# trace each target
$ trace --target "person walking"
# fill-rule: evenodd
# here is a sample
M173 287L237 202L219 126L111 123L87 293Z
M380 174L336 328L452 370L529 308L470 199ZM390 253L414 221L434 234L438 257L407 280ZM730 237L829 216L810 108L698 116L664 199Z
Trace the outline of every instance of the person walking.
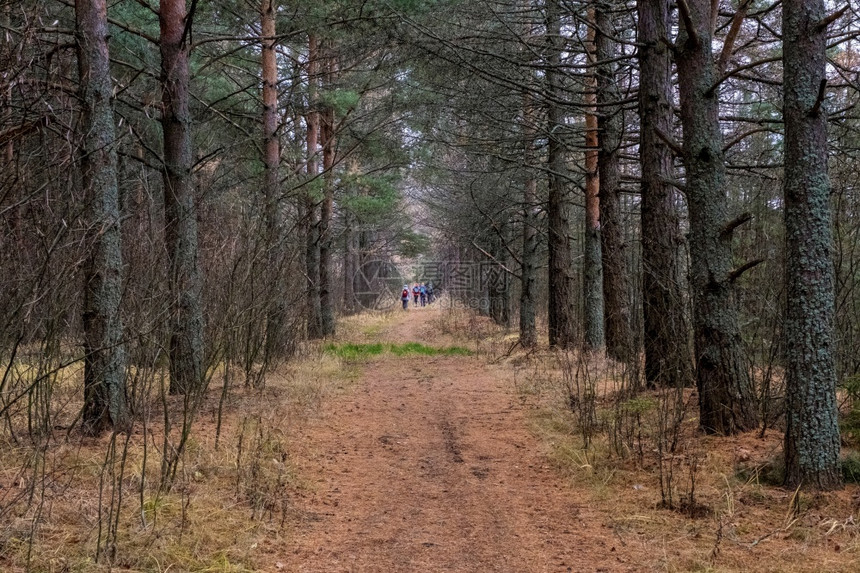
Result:
M413 306L418 306L419 301L420 291L418 283L414 283L412 290L413 296Z
M406 311L408 308L409 295L410 293L408 285L404 285L401 295L402 307Z
M427 291L426 286L423 282L419 287L420 301L422 307L426 306L427 295Z

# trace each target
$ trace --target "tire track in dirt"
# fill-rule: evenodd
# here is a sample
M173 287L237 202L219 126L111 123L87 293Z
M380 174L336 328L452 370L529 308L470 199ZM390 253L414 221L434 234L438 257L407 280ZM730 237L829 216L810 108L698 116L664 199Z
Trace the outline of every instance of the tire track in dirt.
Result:
M575 498L574 491L548 467L539 450L539 442L527 432L523 413L510 384L475 357L383 357L368 363L354 393L329 403L320 422L305 430L295 461L313 488L295 504L304 518L277 552L278 570L312 572L482 572L637 571L599 517ZM415 340L433 311L407 313L386 333L389 340Z

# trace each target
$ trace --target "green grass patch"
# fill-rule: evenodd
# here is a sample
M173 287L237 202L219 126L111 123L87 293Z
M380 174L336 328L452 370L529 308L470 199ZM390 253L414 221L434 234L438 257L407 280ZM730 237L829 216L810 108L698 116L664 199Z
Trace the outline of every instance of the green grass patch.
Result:
M340 358L348 360L354 360L372 357L380 354L385 350L384 345L380 343L368 344L359 344L345 343L343 344L327 344L324 348L325 353L334 355Z
M473 353L465 348L456 346L437 348L414 342L400 344L384 344L380 343L368 344L355 344L351 343L337 344L327 344L324 348L324 352L348 360L356 360L369 358L387 352L399 356L415 355L436 356L469 356Z
M420 355L435 356L439 355L452 356L468 356L473 353L465 348L456 346L439 348L429 346L415 342L410 342L398 345L396 344L389 345L389 351L397 356L412 355Z

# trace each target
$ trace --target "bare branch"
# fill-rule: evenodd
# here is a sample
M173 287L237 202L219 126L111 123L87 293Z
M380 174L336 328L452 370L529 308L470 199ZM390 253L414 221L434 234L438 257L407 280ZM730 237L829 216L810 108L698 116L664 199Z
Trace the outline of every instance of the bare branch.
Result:
M764 64L778 62L782 62L782 55L761 59L738 67L729 72L723 74L717 82L709 88L707 94L712 95L714 92L723 82L742 71L757 67Z
M728 223L721 229L720 234L720 238L726 238L730 237L736 228L749 221L752 219L752 214L748 212L744 212Z
M668 135L664 133L659 129L655 129L657 136L668 145L675 155L679 156L679 157L683 156L683 149Z
M48 116L44 116L38 119L0 131L0 145L4 145L21 137L48 125L49 120Z
M738 135L734 138L726 143L723 147L723 151L724 153L734 146L741 142L747 137L754 134L758 133L767 132L773 132L773 130L769 128L762 127L758 128L752 129Z
M820 82L819 89L816 101L812 108L809 112L809 117L817 117L820 112L820 108L825 96L827 82L827 78L823 78Z
M186 37L189 44L193 44L192 32L193 20L196 10L198 0L192 0L192 4L185 17L185 23L180 43L183 48L186 44Z
M840 10L829 15L825 17L817 23L813 28L818 32L824 31L829 25L841 17L848 9L850 5L846 5Z
M732 19L731 25L724 42L723 48L718 60L717 67L720 74L724 73L728 61L732 54L737 37L751 1L752 0L742 0L741 4Z
M735 269L730 272L728 277L730 282L734 282L742 275L747 271L766 261L763 258L761 259L756 259L749 261L741 266Z
M158 45L158 39L117 20L109 17L108 20L109 24L117 27L129 33L144 39L154 44ZM57 0L61 3L69 7L74 8L75 4L74 0Z
M717 22L719 15L719 8L720 0L711 0L710 28L711 34L713 35L717 27Z
M685 184L680 180L668 177L661 177L660 180L665 183L672 186L678 190L685 195L687 190Z
M497 258L487 251L479 246L475 240L472 240L472 246L502 268L506 272L512 276L516 278L521 279L520 275L507 267L503 262L498 260Z
M700 43L700 39L696 30L694 27L689 6L686 0L677 0L677 6L687 34L687 39L686 41L689 46L696 46Z
M678 48L668 37L664 36L660 38L660 42L664 44L669 49L672 54L676 54L678 49Z

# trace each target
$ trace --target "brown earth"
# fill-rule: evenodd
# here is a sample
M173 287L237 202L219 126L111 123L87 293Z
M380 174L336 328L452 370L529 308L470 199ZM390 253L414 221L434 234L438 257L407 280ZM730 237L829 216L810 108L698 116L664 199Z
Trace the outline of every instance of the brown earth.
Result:
M223 423L219 426L222 393L214 384L201 407L172 488L160 490L161 452L176 446L184 402L181 397L167 398L167 416L154 399L143 424L126 438L122 451L111 446L112 437L79 438L60 423L40 465L29 449L6 442L0 448L0 572L282 572L567 572L618 571L810 573L860 571L860 490L855 482L836 492L792 491L779 486L777 470L782 438L779 428L723 438L698 433L696 399L692 388L683 395L687 405L676 450L661 455L655 444L661 430L657 418L669 401L657 391L641 393L628 403L617 398L618 366L598 354L558 353L545 348L526 354L511 347L514 336L467 312L442 312L434 307L384 315L363 315L341 320L341 342L420 342L437 348L456 344L480 351L479 356L382 355L353 361L339 359L313 343L297 359L271 373L264 388L245 387L234 371L231 393L223 395ZM586 448L573 388L587 378L595 383L597 416L602 425ZM77 384L58 384L54 397L70 420L80 411L80 377ZM860 459L853 447L856 434L846 430L844 455ZM626 419L610 448L610 422ZM173 432L163 441L163 418L174 420Z
M286 554L274 555L276 570L316 572L466 572L633 571L639 568L616 542L601 516L580 501L566 482L549 467L537 439L528 431L523 408L510 381L475 357L394 356L390 355L368 362L354 392L328 403L320 422L307 427L298 440L304 449L292 460L315 486L297 503L303 516ZM390 341L420 341L435 311L415 308L399 317L381 338Z
M301 485L290 490L290 516L284 529L254 545L254 570L300 572L594 572L598 571L843 572L860 571L860 521L853 517L860 507L860 493L853 483L837 493L796 492L768 483L764 476L782 447L779 430L721 438L697 433L694 395L689 397L690 409L670 486L681 509L667 509L662 501L656 450L643 437L644 453L624 460L606 458L606 451L585 454L568 406L550 391L561 380L556 358L542 354L502 357L511 346L504 333L477 318L427 308L398 312L388 318L358 319L342 342L420 342L440 348L458 342L483 349L481 357L384 354L339 366L356 374L353 385L320 401L320 412L291 430L289 459ZM695 504L684 509L684 500L695 482Z

